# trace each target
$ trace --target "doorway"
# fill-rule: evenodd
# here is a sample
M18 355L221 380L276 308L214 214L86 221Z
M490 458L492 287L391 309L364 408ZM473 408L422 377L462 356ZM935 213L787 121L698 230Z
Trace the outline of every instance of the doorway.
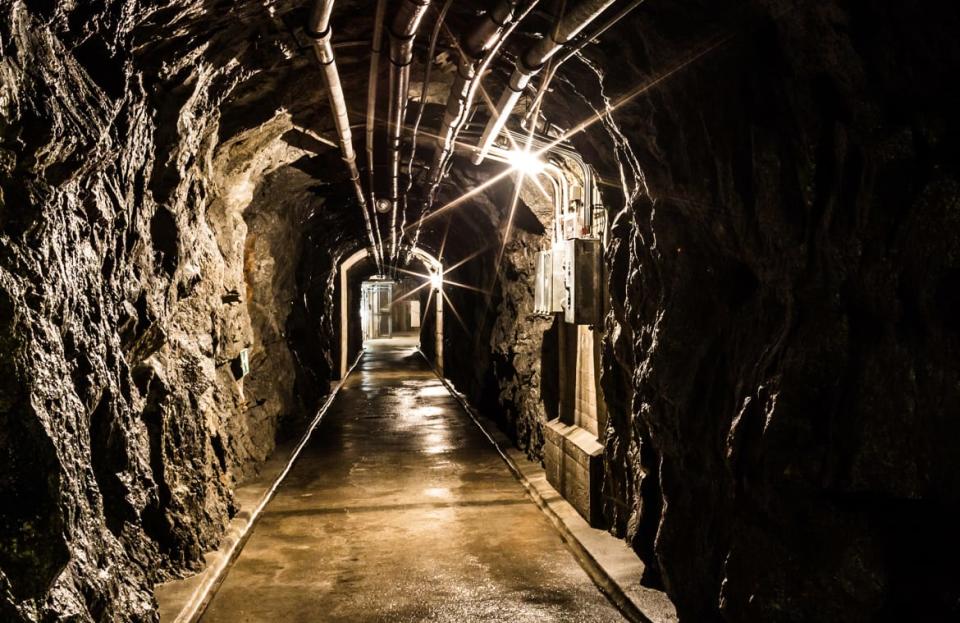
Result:
M412 265L410 270L398 271L406 274L388 276L376 275L372 257L367 249L360 249L340 262L335 298L339 300L338 311L339 337L338 342L339 378L343 378L348 372L351 363L369 340L403 340L420 349L436 371L443 374L444 326L443 265L433 256L419 247L411 252Z
M361 291L360 314L363 342L373 339L390 338L393 332L393 299L394 281L376 276L371 279L361 283Z

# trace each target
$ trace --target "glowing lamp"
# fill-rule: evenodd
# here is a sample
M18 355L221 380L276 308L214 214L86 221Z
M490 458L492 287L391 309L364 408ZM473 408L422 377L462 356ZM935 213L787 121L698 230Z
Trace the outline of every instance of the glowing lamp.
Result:
M543 171L545 164L534 154L526 150L512 150L508 153L507 158L512 168L526 175L536 175Z

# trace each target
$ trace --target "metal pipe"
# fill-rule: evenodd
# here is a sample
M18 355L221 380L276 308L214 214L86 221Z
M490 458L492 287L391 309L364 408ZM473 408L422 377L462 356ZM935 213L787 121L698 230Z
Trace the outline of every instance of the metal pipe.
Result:
M431 175L426 201L422 208L412 242L412 248L417 245L425 216L435 199L447 163L452 155L456 139L465 122L484 71L510 33L534 8L540 0L529 0L527 6L516 16L514 12L520 0L499 0L495 8L482 14L474 29L459 43L460 58L457 75L452 86L437 141L437 145L431 167Z
M472 94L476 91L476 86L485 55L502 40L507 29L514 20L515 12L520 0L500 0L493 9L484 13L470 32L461 38L459 47L461 52L456 76L452 85L441 125L438 132L437 147L432 164L431 184L428 203L432 202L433 195L443 174L443 165L451 154L458 133L463 124L472 105ZM532 9L536 2L532 2L524 15Z
M573 160L582 173L585 216L584 226L592 230L592 212L593 204L592 197L595 192L594 173L576 150L562 145L557 145L552 142L537 137L532 134L524 136L506 129L506 133L513 143L526 145L532 152L542 159L546 154L552 154ZM491 159L509 161L509 152L493 144L488 155ZM564 176L564 206L569 207L571 201L569 183ZM544 171L552 169L558 174L562 174L561 169L549 162L544 162Z
M555 244L563 241L563 216L570 204L570 184L563 170L553 162L543 162L543 170L539 172L550 181L553 188L553 202L554 212L553 235ZM488 155L490 159L507 164L511 163L510 154L508 150L493 146Z
M530 123L530 113L540 105L545 94L559 67L576 55L588 44L604 34L631 12L645 2L645 0L634 0L616 14L612 16L599 27L566 52L558 61L553 62L547 70L539 85L537 93L530 111L525 119L525 123Z
M379 221L375 208L376 204L375 187L375 165L374 142L375 136L379 67L382 48L384 18L386 10L386 0L377 0L372 39L370 43L371 57L368 78L366 117L366 153L368 168L368 185L370 204L373 208L373 215L379 256L383 258L383 244Z
M558 241L562 241L563 216L570 205L570 185L564 172L557 166L551 163L546 163L544 167L544 173L549 172L553 175L547 175L553 178L561 190L560 199L556 202L555 209L554 237Z
M392 207L391 214L391 257L395 257L397 250L396 221L399 197L399 169L401 153L401 135L405 120L408 97L410 73L410 66L412 62L414 41L421 21L429 6L431 0L404 0L399 9L389 30L391 71L390 76L390 93L388 117L388 135L390 156L391 194Z
M445 18L454 0L445 0L436 20L431 37L426 60L424 64L424 74L422 83L420 101L418 110L411 134L411 148L409 154L407 182L403 195L403 208L400 228L401 236L401 248L406 224L406 199L413 186L413 174L414 162L417 150L418 135L426 105L431 73L436 47L441 29L444 25ZM403 261L408 261L412 248L408 248Z
M314 51L321 66L330 106L339 140L342 158L347 167L359 206L362 212L370 244L373 249L378 266L382 270L382 257L377 256L377 248L367 204L360 180L360 175L356 163L356 154L353 147L348 113L344 94L331 42L332 30L329 23L334 4L333 0L317 0L313 7L305 32L313 41Z
M533 76L537 74L546 62L617 0L584 0L561 19L554 31L527 50L516 62L516 66L504 91L497 105L497 110L491 116L485 128L473 160L474 164L480 163L506 123L516 104Z
M507 129L506 133L516 144L528 144L532 152L542 158L545 154L554 154L573 160L581 171L584 185L585 192L591 188L593 175L589 167L578 152L571 147L563 144L556 144L551 140L532 135L525 136Z

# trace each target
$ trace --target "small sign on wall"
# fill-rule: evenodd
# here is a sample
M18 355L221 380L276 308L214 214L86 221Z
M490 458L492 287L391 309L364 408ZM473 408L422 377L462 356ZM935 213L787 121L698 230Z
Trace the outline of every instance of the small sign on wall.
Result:
M231 367L233 373L236 380L239 380L246 376L250 372L249 359L249 349L242 349L237 357L232 360Z

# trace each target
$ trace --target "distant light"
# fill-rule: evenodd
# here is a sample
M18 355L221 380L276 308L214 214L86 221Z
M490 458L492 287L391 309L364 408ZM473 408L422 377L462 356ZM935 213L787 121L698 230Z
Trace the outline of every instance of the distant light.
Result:
M535 175L541 173L545 167L545 163L539 159L536 155L526 150L520 150L516 149L508 152L507 158L513 169L518 171L527 175Z
M431 287L435 290L441 290L443 283L443 279L441 273L432 272L434 273L430 273L429 279Z
M378 213L386 213L390 211L392 207L391 199L384 198L378 198L375 202L375 208Z

